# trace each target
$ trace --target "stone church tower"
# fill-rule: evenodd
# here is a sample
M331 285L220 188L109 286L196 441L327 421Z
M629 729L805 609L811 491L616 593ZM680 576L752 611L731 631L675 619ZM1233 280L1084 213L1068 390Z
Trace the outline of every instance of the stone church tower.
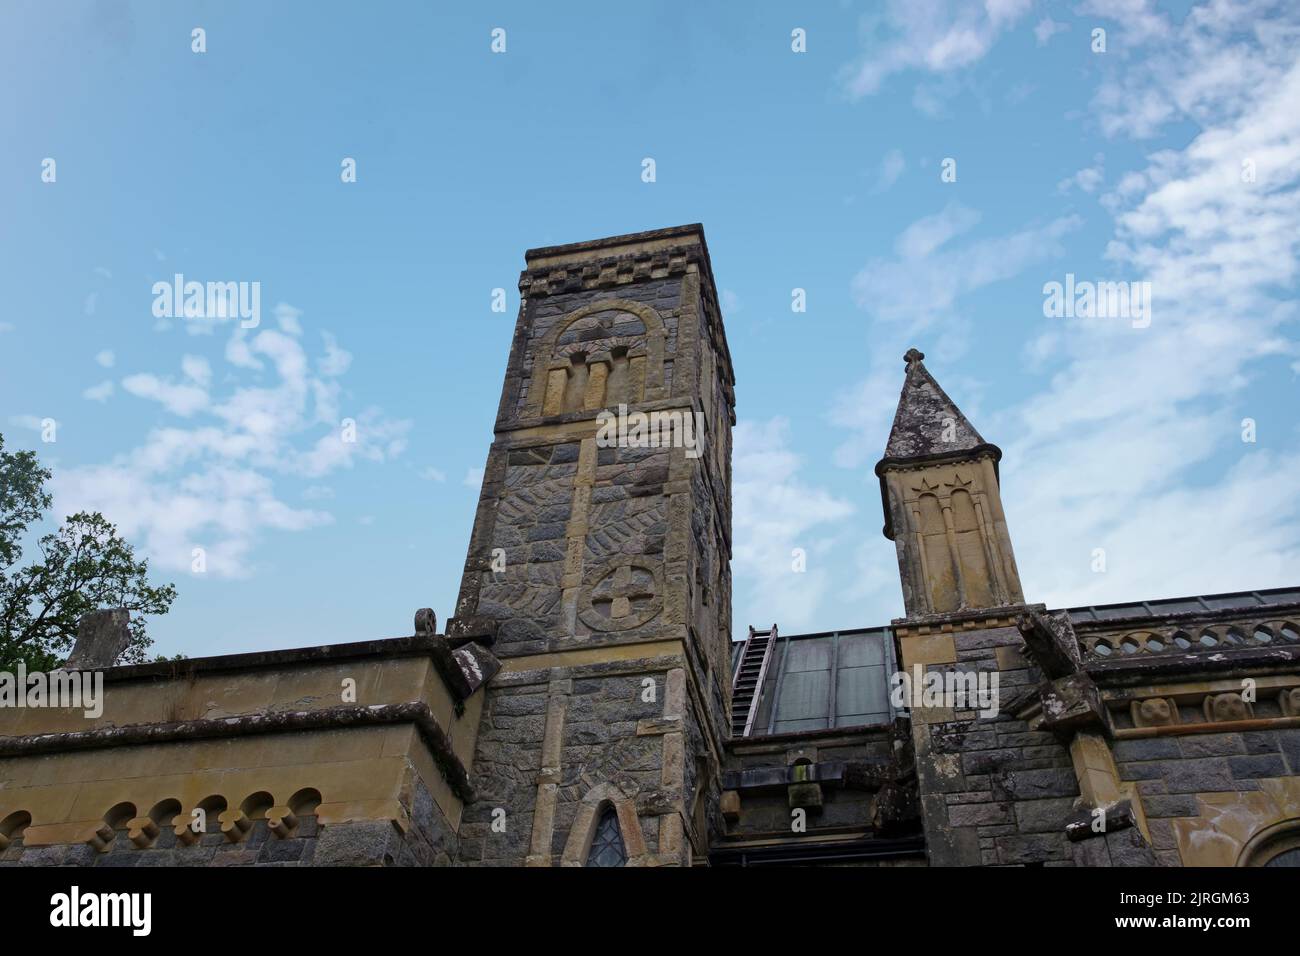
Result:
M446 632L452 645L472 639L490 647L504 666L487 691L474 764L475 805L468 807L461 831L461 860L470 864L585 865L599 834L619 832L628 863L686 864L705 853L716 806L730 688L730 467L735 384L702 227L694 225L528 251L519 284L521 303L456 610ZM699 424L696 444L602 440L600 425L603 412L665 414ZM621 827L601 826L615 815Z

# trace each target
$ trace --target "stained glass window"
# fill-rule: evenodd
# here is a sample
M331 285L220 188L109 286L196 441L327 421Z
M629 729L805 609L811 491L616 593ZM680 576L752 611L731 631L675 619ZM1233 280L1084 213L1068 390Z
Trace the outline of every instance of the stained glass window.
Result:
M612 806L606 806L600 816L592 842L586 865L590 867L620 867L626 864L627 856L616 813Z

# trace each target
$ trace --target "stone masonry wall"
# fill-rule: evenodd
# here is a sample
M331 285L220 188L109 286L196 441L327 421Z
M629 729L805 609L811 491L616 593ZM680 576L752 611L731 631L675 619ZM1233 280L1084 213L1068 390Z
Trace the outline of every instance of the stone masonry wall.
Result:
M480 730L475 772L476 801L466 808L460 832L460 862L471 865L564 865L575 852L582 863L589 834L573 832L583 807L626 802L637 823L646 856L640 863L689 863L691 844L705 841L691 833L690 821L684 821L685 842L668 829L667 819L680 818L678 808L694 806L698 787L709 782L698 778L686 740L701 740L689 709L682 708L685 674L679 656L500 675L490 690ZM635 849L633 835L624 833L630 855ZM717 801L716 789L705 798Z
M989 719L973 711L959 711L933 723L915 719L918 769L931 865L1073 865L1076 855L1064 829L1079 791L1068 748L1051 733L1029 730L1027 723L1004 711ZM1018 650L1023 641L1014 626L1001 626L951 631L956 661L929 665L927 670L971 672L998 671L1000 704L1004 705L1026 687L1038 683L1038 675Z
M1300 775L1300 728L1247 732L1170 736L1116 741L1113 750L1122 780L1135 782L1140 794L1157 859L1164 865L1184 865L1175 828L1180 818L1199 818L1205 810L1196 794L1256 793L1265 780Z

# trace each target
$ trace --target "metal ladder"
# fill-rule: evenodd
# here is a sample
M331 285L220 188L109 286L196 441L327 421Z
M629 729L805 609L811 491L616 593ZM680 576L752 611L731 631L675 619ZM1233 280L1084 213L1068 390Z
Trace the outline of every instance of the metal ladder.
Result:
M777 627L774 623L769 631L759 631L751 626L734 675L731 708L731 737L746 737L750 735L757 713L761 690L777 635Z

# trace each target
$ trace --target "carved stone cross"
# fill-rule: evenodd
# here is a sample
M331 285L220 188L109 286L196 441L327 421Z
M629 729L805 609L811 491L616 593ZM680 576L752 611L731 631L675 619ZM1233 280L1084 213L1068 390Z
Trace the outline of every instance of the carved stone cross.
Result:
M598 594L593 595L592 603L595 608L611 619L618 619L626 616L632 612L632 602L651 599L655 595L652 586L641 585L634 582L631 565L625 565L619 567L612 576L608 578L597 587Z

